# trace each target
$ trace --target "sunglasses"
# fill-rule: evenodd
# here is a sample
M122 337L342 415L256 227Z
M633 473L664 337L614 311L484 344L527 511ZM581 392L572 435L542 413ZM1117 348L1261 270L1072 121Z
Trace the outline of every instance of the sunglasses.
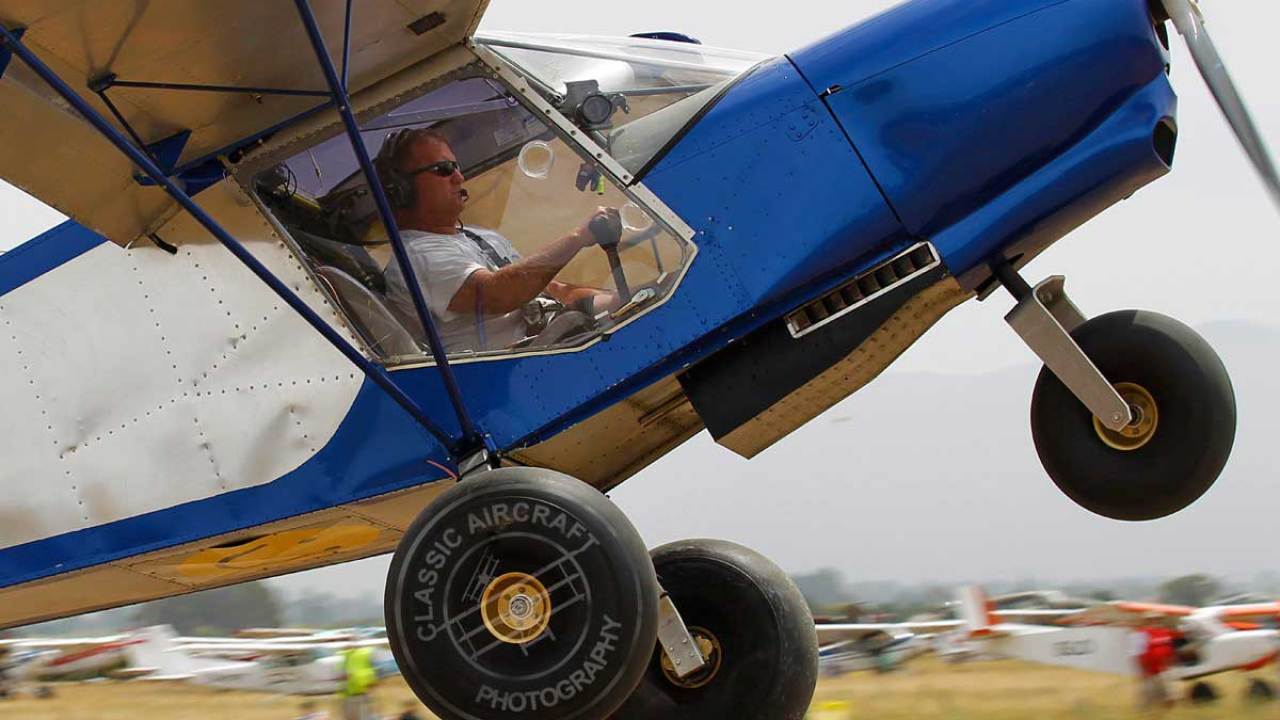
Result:
M403 173L407 177L412 177L422 173L430 173L443 178L451 177L454 173L459 171L460 167L458 162L450 160L438 162L428 165Z

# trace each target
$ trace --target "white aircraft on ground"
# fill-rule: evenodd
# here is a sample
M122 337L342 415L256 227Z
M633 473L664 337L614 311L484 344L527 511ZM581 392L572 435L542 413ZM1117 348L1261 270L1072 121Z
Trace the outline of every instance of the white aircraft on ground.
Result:
M0 665L8 666L5 673L9 681L19 683L65 680L98 676L126 665L125 649L137 640L126 633L108 636L79 638L22 638L0 639Z
M1164 676L1169 680L1194 682L1189 694L1193 700L1213 700L1218 693L1202 679L1224 672L1257 670L1274 662L1280 655L1280 633L1274 626L1280 616L1280 603L1275 602L1201 607L1120 601L1094 607L1064 621L1073 625L1121 632L1138 625L1160 625L1172 630L1177 651L1173 664ZM1271 699L1276 695L1273 686L1260 678L1252 678L1248 684L1247 696L1257 699ZM1131 663L1129 673L1136 672Z
M965 659L982 653L982 648L972 643L969 623L962 619L921 619L902 622L876 623L861 623L820 622L816 625L820 647L820 669L824 674L834 675L867 670L885 671L893 669L919 655L932 651L947 659ZM1029 608L990 611L991 617L1002 623L1022 623L1031 628L1038 623L1053 622L1081 611L1080 607L1055 609Z
M939 635L949 647L959 647L978 654L1119 675L1138 676L1139 670L1132 643L1135 626L1155 624L1170 627L1180 648L1173 666L1164 675L1170 681L1196 681L1223 672L1256 670L1276 660L1280 652L1280 632L1258 625L1256 620L1280 618L1280 603L1198 608L1133 602L1113 602L1077 610L1059 609L994 610L980 587L964 587L958 592L957 603L960 619L910 623L858 623L818 625L818 636L825 649L877 635ZM1259 698L1274 696L1270 684L1256 678L1249 683L1249 696ZM1193 687L1193 698L1206 698L1217 694ZM829 667L838 667L833 651ZM1050 625L1031 624L1036 621L1055 623Z
M203 643L194 638L179 638L170 626L154 626L139 630L133 635L138 641L127 648L128 674L150 681L187 681L212 688L304 695L330 694L337 691L345 681L341 651L355 647L372 647L376 649L374 664L380 677L394 673L394 665L384 639L352 640L338 642L288 641L227 642L228 638L215 638ZM227 654L237 657L254 659L228 659Z

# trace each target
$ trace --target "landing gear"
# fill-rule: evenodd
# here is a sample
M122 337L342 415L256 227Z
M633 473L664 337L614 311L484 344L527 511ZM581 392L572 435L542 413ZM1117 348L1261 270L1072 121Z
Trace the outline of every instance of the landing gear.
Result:
M647 673L625 705L613 716L619 720L727 720L747 717L762 720L800 720L809 706L817 679L817 639L812 617L798 589L776 565L757 553L733 543L711 540L691 540L664 545L651 553L663 589L669 594L707 663L700 671L680 678L668 653L659 648L651 654Z
M1064 493L1088 510L1113 519L1137 521L1163 517L1188 506L1207 491L1224 467L1234 440L1236 420L1234 393L1225 368L1210 346L1194 331L1169 317L1142 311L1119 311L1086 320L1062 293L1063 278L1052 278L1031 290L1006 265L1000 278L1020 299L1006 319L1045 362L1033 392L1031 412L1032 434L1038 454L1048 474Z
M1188 692L1188 699L1193 704L1200 705L1209 704L1217 701L1219 697L1217 689L1210 683L1203 681L1198 681L1193 684Z
M1086 409L1051 371L1042 370L1032 398L1032 435L1044 466L1060 489L1083 507L1104 516L1126 520L1146 520L1166 516L1188 506L1210 488L1225 464L1233 443L1236 416L1233 389L1224 367L1208 344L1191 329L1163 315L1137 311L1119 311L1088 320L1071 335L1129 406L1133 419L1119 431L1106 428Z
M494 720L520 718L594 720L606 717L629 696L645 670L656 642L659 592L652 564L641 539L624 515L596 489L556 472L530 468L506 468L463 481L432 503L409 528L391 562L384 605L390 644L405 679L420 699L443 720Z
M1269 702L1275 700L1275 691L1272 685L1266 681L1258 678L1252 678L1248 684L1245 696L1247 701L1256 703Z

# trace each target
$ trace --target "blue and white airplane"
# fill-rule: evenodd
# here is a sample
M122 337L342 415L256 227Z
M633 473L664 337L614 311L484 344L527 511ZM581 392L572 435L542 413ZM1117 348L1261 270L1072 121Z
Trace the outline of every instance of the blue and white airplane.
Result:
M1232 386L1213 349L1184 325L1155 313L1128 310L1086 319L1066 297L1060 276L1031 286L1017 269L1079 225L1171 170L1178 133L1168 45L1181 34L1278 203L1277 174L1215 54L1193 0L917 0L777 58L707 48L674 34L621 38L475 34L484 0L109 3L0 1L0 175L74 219L0 257L4 469L0 484L0 629L395 551L385 596L389 643L414 692L441 718L801 718L818 674L815 629L798 591L772 563L739 545L696 539L650 551L604 493L702 429L739 455L754 456L873 379L950 308L1005 287L1017 302L1007 321L1045 363L1032 400L1033 439L1050 477L1078 504L1109 517L1136 521L1174 513L1208 490L1228 458L1236 427Z

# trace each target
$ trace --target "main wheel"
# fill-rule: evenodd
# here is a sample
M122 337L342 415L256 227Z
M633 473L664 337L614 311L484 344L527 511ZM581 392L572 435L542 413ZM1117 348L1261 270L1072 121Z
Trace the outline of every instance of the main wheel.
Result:
M732 543L713 540L690 540L664 545L651 553L661 586L670 596L709 663L705 669L680 679L660 648L654 651L643 681L614 717L618 720L735 720L742 717L757 720L797 720L803 718L813 695L818 673L817 636L811 613L793 582L774 564L756 552Z
M643 673L656 640L658 590L654 570L641 538L618 508L594 488L556 472L530 468L506 468L460 482L427 507L407 531L392 560L384 601L389 641L404 678L423 703L444 720L497 720L534 717L551 720L598 720L606 717L631 693Z
M1191 687L1188 693L1188 699L1194 704L1209 704L1217 701L1219 696L1218 692L1213 685L1205 681L1197 681Z
M1226 369L1207 342L1185 325L1159 314L1132 310L1109 313L1089 320L1073 332L1073 338L1132 408L1133 422L1119 433L1105 428L1050 370L1042 368L1032 397L1031 422L1034 443L1046 471L1061 490L1081 506L1097 514L1120 520L1150 520L1171 514L1194 502L1213 484L1227 461L1234 439L1236 420L1235 398Z
M1275 699L1275 691L1272 685L1263 679L1258 678L1254 678L1249 681L1246 691L1246 699L1251 702L1268 702Z

